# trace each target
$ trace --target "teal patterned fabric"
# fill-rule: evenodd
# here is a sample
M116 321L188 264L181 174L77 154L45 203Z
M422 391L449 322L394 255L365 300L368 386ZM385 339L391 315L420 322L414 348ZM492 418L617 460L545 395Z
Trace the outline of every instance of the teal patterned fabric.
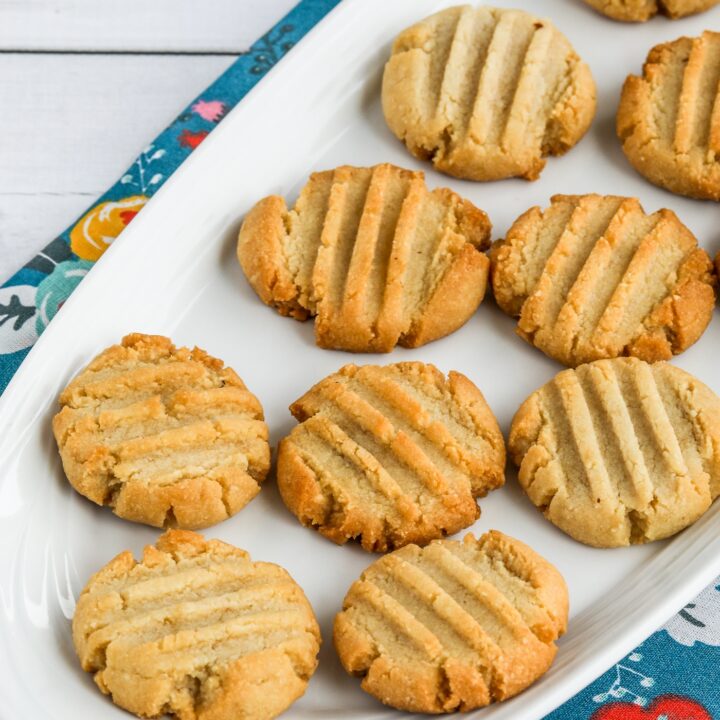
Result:
M340 0L302 0L291 12L245 53L140 154L122 177L91 208L0 288L0 391L4 389L36 340L100 255L189 154L281 57ZM720 578L658 631L579 694L547 717L553 720L720 720Z

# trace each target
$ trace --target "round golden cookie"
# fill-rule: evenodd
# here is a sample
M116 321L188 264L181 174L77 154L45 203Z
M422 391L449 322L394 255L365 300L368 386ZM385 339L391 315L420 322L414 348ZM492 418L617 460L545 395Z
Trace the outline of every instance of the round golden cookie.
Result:
M237 255L246 277L263 302L300 321L315 315L315 340L320 347L362 352L390 352L397 344L414 348L453 332L470 319L485 295L489 262L483 251L489 246L491 225L485 213L447 188L427 190L423 174L384 164L368 168L344 167L312 174L291 211L281 196L270 196L258 202L246 216L239 234Z
M128 550L118 555L91 578L79 597L72 623L73 641L83 669L93 674L96 685L120 707L143 717L175 716L181 720L264 720L278 716L303 694L316 667L321 636L313 611L303 592L284 569L272 563L252 562L247 552L217 540L204 540L200 534L171 529L158 539L156 546L147 546L139 563Z
M597 361L561 373L529 397L517 411L510 428L509 451L519 470L519 482L530 499L552 523L580 542L597 547L611 547L648 542L671 536L698 520L720 493L720 399L706 386L685 371L663 362L650 365L633 357Z
M478 388L461 373L450 372L447 378L434 366L414 361L384 366L346 366L318 383L289 408L300 424L278 445L277 484L285 504L305 526L311 527L340 545L354 538L367 550L380 552L410 543L423 544L471 525L480 513L475 499L504 484L505 447L498 424Z
M417 158L431 160L436 169L457 177L483 181L514 177L535 180L543 169L548 155L561 155L574 146L587 131L596 110L596 88L589 68L577 55L566 37L549 21L521 11L468 5L447 8L402 31L394 42L391 56L385 67L382 86L382 104L387 125Z
M522 542L492 530L477 540L469 533L462 541L438 540L424 548L410 545L377 559L350 588L334 624L334 644L344 668L353 675L363 676L362 688L383 703L402 710L427 713L464 712L515 696L534 682L550 667L557 650L554 641L567 630L568 594L564 580L556 568Z
M647 215L636 198L593 195L574 196L554 195L549 209L531 208L512 225L505 239L496 243L491 252L491 281L496 302L505 312L518 318L517 334L549 356L571 367L597 359L631 355L651 362L668 359L688 348L701 336L710 321L715 303L716 275L710 258L672 211L664 209Z
M649 53L641 77L631 75L625 81L617 114L617 133L627 157L636 170L651 182L677 194L702 199L720 200L720 88L716 77L720 44L720 33L707 31L697 38L682 37L677 40L655 46Z
M72 380L59 397L61 410L53 419L53 429L68 480L77 491L99 505L108 505L118 517L159 527L204 528L226 519L242 509L258 492L270 465L270 449L261 406L234 371L200 349L176 348L167 337L132 334L100 354Z
M629 22L644 22L658 14L664 15L672 19L676 19L704 11L716 5L719 0L583 0L590 6L612 19Z

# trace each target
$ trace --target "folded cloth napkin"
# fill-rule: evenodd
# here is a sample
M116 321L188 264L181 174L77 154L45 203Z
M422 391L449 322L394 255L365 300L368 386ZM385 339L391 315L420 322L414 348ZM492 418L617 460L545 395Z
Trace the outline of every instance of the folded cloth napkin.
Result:
M123 176L91 208L0 288L0 392L4 389L33 344L92 265L172 173L222 119L284 54L341 0L302 0L289 14L259 40L185 110L163 133L145 148ZM580 693L547 717L555 720L720 720L720 577L656 633Z

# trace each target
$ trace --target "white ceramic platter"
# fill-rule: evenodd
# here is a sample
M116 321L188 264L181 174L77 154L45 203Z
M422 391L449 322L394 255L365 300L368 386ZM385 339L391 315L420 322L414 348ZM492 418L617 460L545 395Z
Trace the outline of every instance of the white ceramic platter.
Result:
M0 400L0 713L2 720L106 719L128 717L99 692L77 663L69 632L75 599L89 575L126 547L137 553L160 534L155 529L122 521L73 492L64 478L49 425L60 389L92 356L131 330L168 334L179 344L198 344L234 367L263 402L274 444L295 425L286 406L319 379L347 362L386 362L413 358L465 373L480 386L505 431L516 408L527 395L561 368L515 336L514 323L487 299L467 325L449 337L413 351L399 349L389 356L357 356L315 348L311 323L297 324L262 305L245 281L235 258L235 239L242 216L258 198L272 192L294 197L310 172L346 163L369 165L383 161L425 169L430 186L449 185L489 212L499 238L519 213L559 192L601 192L639 196L647 210L672 207L711 253L720 248L720 214L717 205L678 198L646 184L628 165L613 134L614 116L623 77L639 70L648 49L658 42L720 25L720 9L674 23L659 18L644 25L621 25L600 17L577 0L497 0L497 5L518 5L554 20L592 67L599 89L598 115L587 137L563 159L551 159L540 180L477 184L449 179L412 159L384 126L379 101L380 74L393 37L406 26L448 3L434 0L345 0L231 113L156 196L87 277L40 340ZM719 505L674 540L629 549L597 550L578 544L547 523L522 494L510 469L506 486L485 499L475 533L494 527L524 540L558 566L568 581L572 606L570 627L553 668L540 682L515 699L472 715L485 720L540 718L593 679L657 627L720 572ZM358 680L345 676L332 649L331 622L348 587L373 557L353 546L338 547L302 526L284 508L271 478L257 498L234 518L205 532L249 550L254 558L282 563L306 590L319 618L325 640L318 669L305 696L286 715L291 718L377 718L395 715L361 692ZM699 343L675 361L720 392L720 323L717 319Z

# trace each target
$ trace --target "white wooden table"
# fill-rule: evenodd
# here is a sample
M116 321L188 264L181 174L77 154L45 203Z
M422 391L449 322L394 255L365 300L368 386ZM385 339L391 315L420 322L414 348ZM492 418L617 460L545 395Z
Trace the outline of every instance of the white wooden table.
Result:
M186 105L295 4L297 0L0 0L0 284L70 223L122 174L133 159Z

